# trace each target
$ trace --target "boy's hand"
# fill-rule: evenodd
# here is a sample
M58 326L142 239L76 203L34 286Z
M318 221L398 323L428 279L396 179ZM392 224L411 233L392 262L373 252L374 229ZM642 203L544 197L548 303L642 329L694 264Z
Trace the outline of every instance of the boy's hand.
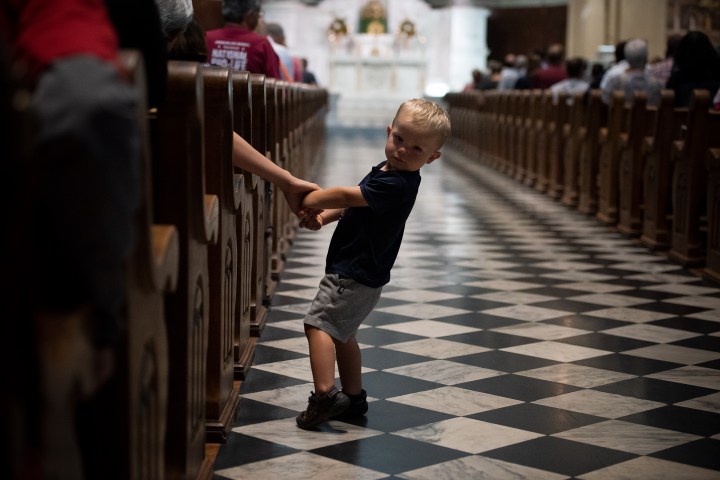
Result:
M316 231L320 229L323 225L322 217L319 215L315 215L311 216L307 215L302 217L301 217L299 225L301 228L305 228L309 230Z

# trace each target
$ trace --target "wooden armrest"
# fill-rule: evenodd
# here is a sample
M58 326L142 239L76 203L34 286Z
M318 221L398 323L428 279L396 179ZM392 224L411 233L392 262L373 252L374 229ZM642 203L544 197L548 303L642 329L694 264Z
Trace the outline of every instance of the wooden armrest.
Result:
M156 224L151 226L151 234L153 265L153 278L156 288L161 291L168 293L176 290L179 272L179 235L175 225L160 225Z
M215 245L218 239L220 203L217 195L205 194L204 197L204 228L206 241L210 244Z
M619 136L618 140L618 144L621 149L626 149L629 145L629 135L626 133L621 133Z
M650 152L654 149L654 140L656 140L652 137L646 137L643 139L642 146L642 154L646 154Z
M685 142L681 140L678 140L673 142L672 147L672 152L671 157L673 161L679 161L681 158L684 151Z
M706 166L708 171L719 170L720 168L720 148L709 148L707 152L706 159Z

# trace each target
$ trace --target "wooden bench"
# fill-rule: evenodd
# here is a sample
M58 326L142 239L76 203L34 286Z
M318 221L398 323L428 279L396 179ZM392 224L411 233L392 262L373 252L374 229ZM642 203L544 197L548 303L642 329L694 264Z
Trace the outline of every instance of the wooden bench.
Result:
M707 183L707 201L708 223L706 262L703 272L703 276L707 279L717 284L720 284L720 148L708 148L706 158L706 165L708 174Z
M553 109L552 100L552 94L548 91L542 91L539 106L539 114L536 122L535 151L535 177L534 188L538 191L544 193L548 191L549 183L549 153L550 137L548 131L551 121L551 117Z
M569 119L563 130L564 142L564 147L563 158L564 162L563 177L563 194L560 200L563 204L574 208L577 207L579 194L579 164L580 142L580 131L585 127L585 123L587 119L586 107L584 99L585 93L578 93L574 97L568 113Z
M598 142L599 146L598 189L598 204L597 219L609 225L615 225L618 220L618 191L620 147L620 136L627 131L627 125L628 111L625 105L625 97L623 91L615 91L611 96L608 111L608 119L607 126L600 129Z
M646 137L642 148L643 162L645 166L643 178L643 210L642 233L640 239L641 243L651 249L662 250L670 249L671 243L671 184L673 165L671 158L673 143L681 139L682 127L686 123L688 112L687 108L678 109L674 108L674 90L662 90L660 103L657 108L655 127L651 137Z
M720 129L720 113L709 111L711 99L706 90L694 90L688 112L686 137L682 140L673 143L672 158L674 163L673 186L673 202L672 245L668 256L686 267L702 266L705 260L706 248L705 236L701 229L701 224L706 223L706 184L703 179L706 174L705 160L708 148L718 147L720 142L720 136L716 134Z
M551 113L549 118L550 122L546 131L549 141L547 154L548 156L548 183L547 194L554 199L561 199L564 186L564 169L565 165L563 155L564 155L565 129L568 119L569 107L567 101L567 94L560 93L556 104L552 102Z
M208 243L215 243L218 237L219 201L217 196L206 193L204 155L203 81L199 64L192 62L169 61L165 101L158 110L153 140L156 145L158 170L155 179L154 197L158 221L176 225L180 236L180 267L177 290L167 296L166 314L169 348L169 400L167 409L166 462L166 473L169 477L184 478L210 478L213 466L205 454L206 384L209 314Z
M165 305L165 294L174 291L178 285L180 241L177 229L172 224L155 224L154 216L152 183L152 167L147 107L144 90L145 78L141 56L136 51L124 51L120 58L125 70L129 74L139 96L138 122L141 128L142 171L141 176L143 199L136 218L136 245L127 268L127 338L121 351L114 400L113 418L116 422L114 433L127 441L126 449L121 449L118 467L128 475L123 478L162 479L165 473L165 438L168 420L165 414L168 403L168 385L169 363ZM120 435L117 429L121 429L126 432Z
M211 442L223 442L227 439L234 420L239 400L239 388L234 385L234 357L237 293L239 284L243 284L245 279L239 278L238 245L236 218L241 206L241 191L236 191L232 159L233 141L233 98L242 96L243 91L233 92L232 71L226 68L202 67L201 74L203 83L205 168L207 192L219 198L218 241L208 246L209 308L206 407L206 439Z
M651 137L654 131L657 118L657 107L647 107L647 98L643 92L635 92L629 111L627 132L620 135L619 184L619 211L617 228L621 233L635 237L640 235L642 230L644 202L643 194L644 158L642 152L643 144L646 139Z
M514 169L514 179L523 183L527 175L526 162L525 162L528 145L527 140L532 124L530 108L531 104L531 95L530 91L523 90L515 93L517 100L517 113L515 123L515 134L513 159Z
M238 255L239 259L238 280L236 287L235 315L234 320L233 361L234 379L245 380L251 368L255 350L255 338L251 332L253 297L253 287L256 283L252 273L255 260L253 254L257 237L255 230L256 226L253 213L258 177L248 172L233 166L234 191L238 198L239 205L236 217L236 234L238 241ZM250 143L252 139L252 119L251 73L242 71L233 71L231 78L233 94L233 120L230 130Z
M599 146L599 133L606 123L607 109L601 98L601 90L592 90L589 94L586 115L587 119L584 126L580 128L579 135L580 148L579 157L579 194L577 208L579 212L593 216L597 212L598 204L598 178Z
M251 183L246 185L252 187L253 215L253 258L252 273L253 283L251 287L251 318L250 329L253 336L260 336L264 328L266 321L271 292L272 212L272 192L271 185L262 178L253 178ZM270 144L268 143L267 100L266 76L259 74L250 74L252 120L251 127L251 145L260 152L271 158Z
M537 178L536 160L537 156L537 139L539 132L537 126L542 114L544 97L541 90L532 90L529 94L529 101L528 114L526 118L526 131L523 164L524 162L524 178L523 183L528 186L533 187Z

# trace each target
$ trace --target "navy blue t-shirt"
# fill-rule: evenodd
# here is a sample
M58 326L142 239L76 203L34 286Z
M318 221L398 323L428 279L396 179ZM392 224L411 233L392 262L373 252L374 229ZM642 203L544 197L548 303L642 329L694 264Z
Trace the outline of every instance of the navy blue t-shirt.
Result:
M333 273L350 278L364 285L375 288L380 287L388 283L390 279L390 271L396 259L401 244L406 221L414 205L421 179L419 171L381 171L386 162L376 165L372 170L359 184L362 193L369 206L348 208L338 224L331 240L326 260L326 273Z

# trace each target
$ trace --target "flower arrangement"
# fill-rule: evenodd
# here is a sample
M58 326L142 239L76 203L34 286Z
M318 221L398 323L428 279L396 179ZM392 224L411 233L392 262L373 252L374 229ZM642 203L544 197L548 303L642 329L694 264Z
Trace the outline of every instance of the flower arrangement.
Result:
M409 38L415 36L416 34L415 24L411 21L407 19L403 20L399 27L399 33L401 36Z
M336 17L330 25L328 29L328 38L333 41L344 36L348 34L348 27L346 22L344 18Z

